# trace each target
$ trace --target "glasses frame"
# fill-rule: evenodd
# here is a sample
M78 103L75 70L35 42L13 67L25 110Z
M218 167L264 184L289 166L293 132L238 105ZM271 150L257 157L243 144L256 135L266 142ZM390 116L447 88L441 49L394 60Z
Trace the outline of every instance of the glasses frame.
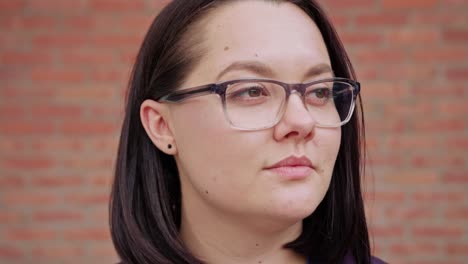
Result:
M285 107L291 94L295 93L299 94L303 103L305 103L305 99L304 95L306 91L307 87L321 83L332 82L339 82L349 84L352 89L352 100L349 112L345 120L336 125L321 125L317 124L318 127L332 128L341 126L349 122L354 111L357 96L361 90L361 86L359 82L346 78L336 77L331 78L322 79L306 83L301 83L291 84L269 79L239 79L227 81L219 83L213 83L185 89L177 90L158 98L156 101L163 103L178 103L190 98L213 94L217 94L221 98L224 114L226 119L233 128L247 131L267 129L276 125L284 115ZM285 91L285 105L281 106L281 111L278 115L277 119L270 125L263 127L252 129L238 127L232 123L227 113L226 104L226 91L229 86L230 85L243 82L266 82L276 84L282 87Z

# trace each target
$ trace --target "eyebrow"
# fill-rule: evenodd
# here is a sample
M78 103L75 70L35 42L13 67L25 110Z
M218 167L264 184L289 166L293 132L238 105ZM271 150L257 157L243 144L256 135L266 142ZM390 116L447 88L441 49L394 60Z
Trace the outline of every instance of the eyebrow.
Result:
M273 70L265 64L257 61L236 61L231 64L218 74L217 79L218 80L224 75L229 72L239 70L249 71L258 75L270 77L274 75ZM324 63L320 63L310 68L306 71L305 77L310 77L320 75L326 73L331 73L333 72L330 66Z

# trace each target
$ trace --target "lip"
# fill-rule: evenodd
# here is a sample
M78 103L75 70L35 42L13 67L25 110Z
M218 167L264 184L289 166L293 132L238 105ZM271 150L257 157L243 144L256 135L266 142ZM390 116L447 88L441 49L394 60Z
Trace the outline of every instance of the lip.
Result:
M300 180L305 178L309 176L314 168L311 161L307 157L303 156L301 157L291 156L278 162L273 165L266 168L265 169L284 178L288 180Z

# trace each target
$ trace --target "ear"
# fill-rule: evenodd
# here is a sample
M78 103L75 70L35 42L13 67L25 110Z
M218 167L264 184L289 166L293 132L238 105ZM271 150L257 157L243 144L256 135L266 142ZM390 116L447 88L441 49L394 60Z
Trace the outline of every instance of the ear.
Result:
M170 121L170 113L167 105L148 99L143 102L140 108L140 117L143 126L147 134L155 146L159 149L165 153L169 155L175 155L177 152L177 147L175 143L174 136Z

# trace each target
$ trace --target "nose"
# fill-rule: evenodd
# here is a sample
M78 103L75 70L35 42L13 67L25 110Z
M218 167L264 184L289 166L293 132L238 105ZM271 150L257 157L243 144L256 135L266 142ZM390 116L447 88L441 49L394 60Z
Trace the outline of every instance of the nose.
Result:
M313 117L306 108L301 97L300 93L292 93L286 103L282 118L274 128L274 136L275 140L279 141L288 138L294 138L298 141L303 140L307 140L313 137L314 130L316 123Z

